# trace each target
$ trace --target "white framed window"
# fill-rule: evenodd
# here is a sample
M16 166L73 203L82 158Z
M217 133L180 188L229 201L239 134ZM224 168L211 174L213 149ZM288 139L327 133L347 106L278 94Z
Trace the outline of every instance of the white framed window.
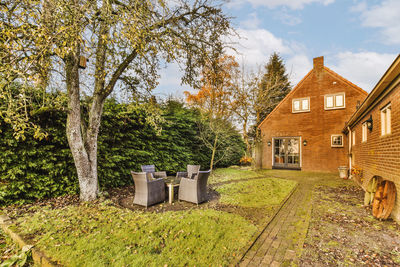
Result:
M334 134L336 135L331 135L331 147L341 147L345 146L343 144L343 135L339 134Z
M294 99L292 101L292 113L307 112L311 111L310 110L310 98L308 97L304 98L300 98Z
M324 98L324 106L325 110L346 108L345 107L345 94L344 92L342 93L333 94L325 95Z
M356 145L355 144L355 138L356 134L355 136L355 131L356 130L352 131L352 137L351 135L352 141L352 146Z
M391 133L391 104L387 104L382 110L381 108L381 135L386 135Z
M364 122L362 125L362 142L366 142L367 140L367 133L368 131L367 122Z

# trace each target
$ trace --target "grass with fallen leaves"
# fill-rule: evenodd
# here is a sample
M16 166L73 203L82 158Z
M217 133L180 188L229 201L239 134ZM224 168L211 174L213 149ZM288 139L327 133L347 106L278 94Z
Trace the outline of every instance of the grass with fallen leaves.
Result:
M256 216L266 219L273 214L274 210L296 185L295 181L272 178L262 178L269 171L257 171L228 168L216 170L211 181L221 196L220 203L233 207L240 207L237 213L226 210L216 210L206 205L178 211L154 212L143 210L134 211L117 207L109 200L89 204L85 203L58 207L37 207L34 212L20 216L12 227L17 232L55 261L66 266L162 266L223 266L231 264L250 243L260 227L254 220L249 219L248 213L263 211Z

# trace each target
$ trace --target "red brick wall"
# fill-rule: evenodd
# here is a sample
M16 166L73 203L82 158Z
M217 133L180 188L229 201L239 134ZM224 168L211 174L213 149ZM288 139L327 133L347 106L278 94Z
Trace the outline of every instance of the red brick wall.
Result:
M393 91L384 98L351 129L356 132L356 144L352 147L353 161L356 166L362 168L364 181L363 185L364 190L373 176L380 176L385 180L389 180L395 183L398 195L400 192L400 82ZM381 136L381 117L380 112L381 108L385 107L390 101L391 105L391 134L385 136ZM368 130L366 142L362 143L362 132L361 128L362 123L370 117L372 114L373 122L373 129L371 132ZM397 195L394 211L391 213L397 221L400 221L400 199Z
M345 123L355 111L357 102L365 99L367 93L359 89L330 70L323 67L323 58L317 58L314 62L314 69L299 84L277 107L260 126L262 140L261 159L259 159L262 168L272 168L272 149L273 145L267 146L268 141L272 141L272 137L301 137L301 142L307 139L307 146L301 145L302 157L301 155L302 170L315 171L322 171L337 172L338 167L344 165L348 165L348 160L347 156L348 146L345 135L343 148L335 148L331 147L331 134L342 134ZM324 110L324 95L329 94L339 93L345 91L345 109ZM310 97L310 112L302 113L292 113L292 98Z

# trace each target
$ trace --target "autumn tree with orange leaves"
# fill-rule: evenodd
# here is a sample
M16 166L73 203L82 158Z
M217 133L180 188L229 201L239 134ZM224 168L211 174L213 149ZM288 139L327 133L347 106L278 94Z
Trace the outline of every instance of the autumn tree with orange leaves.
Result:
M223 146L224 142L231 134L236 132L229 119L231 119L233 114L232 109L232 89L235 85L234 79L239 71L239 65L233 56L223 54L220 47L212 55L206 63L205 67L203 68L201 82L202 86L196 94L185 91L186 98L189 105L199 108L203 115L204 121L200 126L200 137L204 143L211 151L211 156L210 169L219 161L223 159L230 151L228 147ZM216 157L216 151L224 151L218 159Z

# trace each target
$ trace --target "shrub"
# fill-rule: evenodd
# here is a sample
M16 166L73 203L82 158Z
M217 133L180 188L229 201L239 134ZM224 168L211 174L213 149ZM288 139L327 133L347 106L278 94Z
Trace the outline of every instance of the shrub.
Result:
M240 164L243 166L250 166L252 162L253 159L252 158L247 156L243 156L240 160Z
M98 174L100 185L103 189L133 184L130 174L130 170L139 170L141 164L155 164L158 170L165 170L170 174L186 169L186 164L201 164L203 169L208 168L211 154L204 146L198 136L198 124L200 117L198 110L185 108L182 103L175 101L169 101L160 105L165 120L162 124L163 131L158 135L156 130L146 122L146 110L142 108L131 109L125 104L120 104L113 99L106 101L98 142ZM13 131L11 125L7 124L0 118L0 206L14 203L21 203L38 199L77 193L79 189L75 166L69 148L65 132L66 115L64 111L49 109L44 109L34 114L31 119L45 129L49 136L41 140L34 139L32 134L26 134L26 140L16 140L13 136ZM239 133L225 146L232 146L234 151L216 166L226 166L238 163L243 153L244 145Z

